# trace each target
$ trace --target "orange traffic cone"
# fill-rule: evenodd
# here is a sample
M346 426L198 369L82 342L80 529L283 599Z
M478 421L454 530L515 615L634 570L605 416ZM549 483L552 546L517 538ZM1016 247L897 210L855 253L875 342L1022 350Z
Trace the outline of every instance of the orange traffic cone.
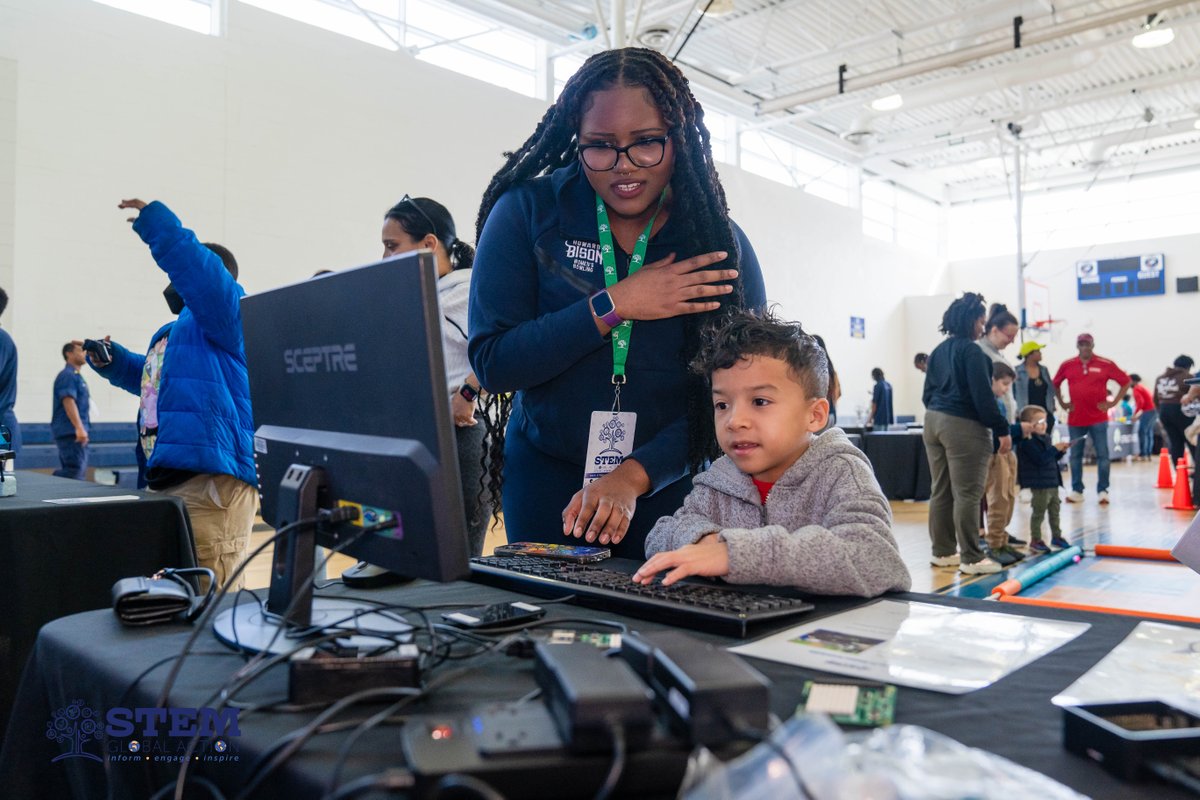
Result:
M1175 485L1174 481L1171 481L1171 453L1164 447L1158 454L1158 483L1153 487L1157 489L1168 489Z
M1160 452L1160 463L1156 488L1165 489L1171 489L1173 485L1170 456L1167 448L1163 448Z
M1172 501L1170 505L1164 507L1168 509L1189 511L1193 510L1193 500L1190 489L1190 483L1185 459L1181 458L1177 464L1177 473Z

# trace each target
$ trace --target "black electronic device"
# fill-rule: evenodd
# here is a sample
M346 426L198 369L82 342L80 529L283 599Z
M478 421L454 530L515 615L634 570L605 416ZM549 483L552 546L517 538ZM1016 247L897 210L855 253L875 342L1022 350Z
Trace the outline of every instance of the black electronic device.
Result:
M579 563L591 563L601 561L612 556L609 548L601 547L535 542L516 542L497 546L493 554L497 556L531 556L564 560Z
M108 341L99 340L85 339L82 345L82 347L89 356L92 363L97 366L104 366L108 364L112 361L112 352L111 345Z
M702 579L688 579L665 587L659 578L647 585L633 583L631 576L640 564L632 560L614 558L606 561L604 567L520 556L514 557L489 556L470 559L471 580L541 597L558 597L571 595L574 602L636 617L732 636L745 637L754 624L789 618L814 610L813 604L803 599L724 586Z
M770 681L736 655L681 631L663 630L628 635L622 638L621 656L653 690L667 713L674 731L692 743L713 747L746 738L746 731L762 733L768 729Z
M539 642L535 646L535 677L560 734L570 751L576 753L611 752L614 746L614 735L623 735L626 749L634 750L646 745L653 725L652 691L622 659L610 657L603 651L587 643L559 644Z
M520 601L514 601L449 611L442 614L442 618L454 625L467 628L480 628L503 627L541 618L546 613L544 608Z
M503 796L531 800L570 800L595 797L605 783L615 761L611 747L588 754L570 753L545 703L539 701L481 705L470 712L411 717L398 733L406 767L414 775L414 797L428 797L446 775L463 775L480 780ZM674 797L683 781L690 748L655 724L648 741L636 749L627 747L615 796Z
M255 430L254 447L263 519L277 529L316 515L320 509L350 508L355 520L318 526L302 526L275 545L268 604L245 603L218 616L214 632L226 644L245 650L293 648L295 641L275 634L281 619L292 628L359 627L383 634L407 631L408 625L398 616L382 612L367 614L369 603L311 598L314 544L333 548L405 576L450 581L467 575L468 550L454 430L447 399L435 259L428 251L418 251L377 263L330 274L242 298L241 309Z

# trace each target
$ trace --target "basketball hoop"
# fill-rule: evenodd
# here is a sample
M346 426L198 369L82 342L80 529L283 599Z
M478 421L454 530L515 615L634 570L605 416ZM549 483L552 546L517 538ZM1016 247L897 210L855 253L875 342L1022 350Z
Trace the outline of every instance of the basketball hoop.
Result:
M1051 318L1034 320L1026 330L1032 332L1034 340L1048 341L1054 344L1059 343L1062 335L1062 325L1067 320Z

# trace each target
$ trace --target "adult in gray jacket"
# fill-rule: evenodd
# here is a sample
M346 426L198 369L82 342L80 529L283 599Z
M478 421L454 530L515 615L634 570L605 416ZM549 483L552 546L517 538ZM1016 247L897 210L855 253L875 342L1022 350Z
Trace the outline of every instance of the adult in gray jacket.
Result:
M656 573L666 570L665 585L692 574L724 577L728 582L785 585L816 594L874 596L887 591L910 589L911 580L891 531L891 512L865 456L836 428L820 433L828 418L828 367L824 350L797 325L742 312L708 335L693 364L711 383L717 439L725 454L694 479L693 488L675 515L660 518L646 539L646 553L650 557L633 579L648 584Z

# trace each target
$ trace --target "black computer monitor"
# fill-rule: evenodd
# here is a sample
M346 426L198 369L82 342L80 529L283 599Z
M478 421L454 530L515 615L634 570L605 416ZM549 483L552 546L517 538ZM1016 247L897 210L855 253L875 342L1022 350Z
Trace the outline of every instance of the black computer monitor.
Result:
M241 306L255 430L254 445L263 519L277 529L325 510L350 505L358 511L358 520L313 528L309 525L275 544L270 593L265 609L252 602L228 611L214 623L218 639L241 649L260 650L275 634L282 615L293 628L318 628L351 618L362 628L389 631L399 619L381 613L362 618L362 604L312 597L313 543L330 548L342 546L366 527L395 520L395 527L364 535L343 548L343 552L405 576L447 581L468 575L468 546L455 439L445 374L434 255L421 251L245 297ZM281 635L272 649L294 646Z

